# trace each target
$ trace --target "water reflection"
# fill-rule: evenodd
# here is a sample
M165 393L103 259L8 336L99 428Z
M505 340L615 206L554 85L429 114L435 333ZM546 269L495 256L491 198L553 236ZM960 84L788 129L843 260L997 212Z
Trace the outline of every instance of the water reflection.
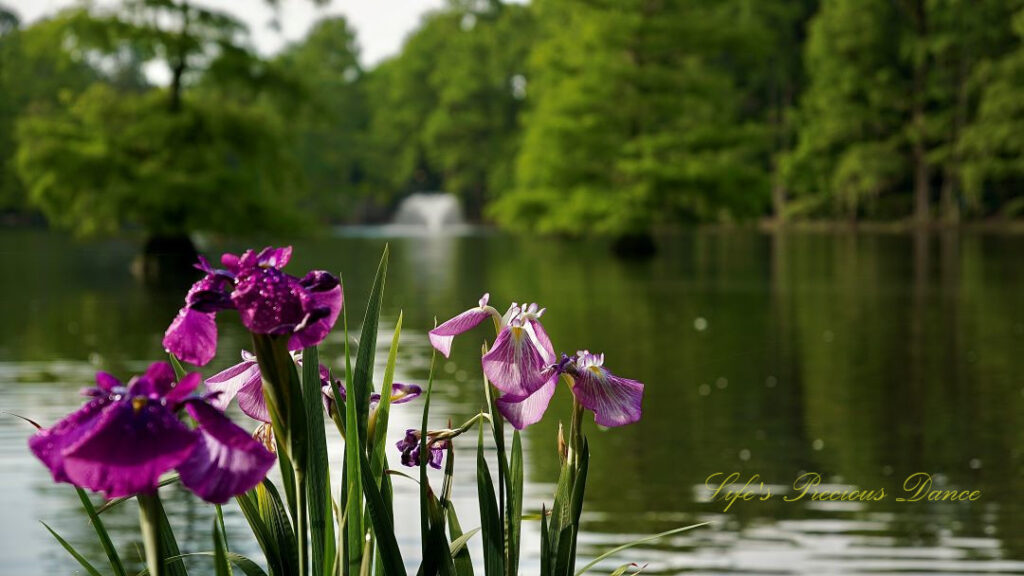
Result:
M487 290L495 302L534 300L550 309L545 324L557 348L604 350L611 369L648 382L644 421L616 431L589 430L594 454L581 552L590 556L630 538L695 521L713 520L714 526L631 551L620 560L648 563L647 573L1024 573L1022 410L1024 399L1024 269L1019 264L1024 238L981 234L905 235L702 233L670 238L657 258L640 264L611 260L602 246L489 236L391 239L392 259L382 323L387 332L403 309L402 380L425 381L431 352L423 334L433 323L469 307ZM126 271L135 247L121 242L80 245L40 232L2 232L0 241L8 272L0 278L0 314L10 328L0 335L0 393L5 409L51 423L78 402L74 395L98 367L129 375L160 355L160 334L176 311L189 277L174 286L143 288ZM0 573L68 573L74 567L35 522L43 518L98 560L102 558L71 489L51 484L44 468L31 460L23 442L30 430L18 420L0 417L0 479L9 516L0 535ZM727 511L700 496L708 474L733 471L762 477L779 491L803 471L815 471L837 487L883 487L892 494L910 472L929 471L949 487L983 490L979 503L898 503L892 498L870 503L739 502ZM294 269L318 267L344 271L350 322L357 326L384 238L364 236L297 243ZM440 364L436 413L467 419L480 408L479 361L473 337L456 342L451 359ZM549 498L557 470L553 439L559 417L568 413L565 391L554 398L549 418L526 433L528 509ZM207 550L211 510L173 492L168 506L186 551ZM465 526L475 525L474 479L467 446L455 487ZM207 373L229 365L248 340L228 316L221 323L221 356ZM136 559L135 510L126 506L108 519L125 554ZM257 553L232 505L227 516L234 550ZM523 551L536 561L536 526L527 524ZM342 340L334 334L323 354L340 366ZM416 424L415 411L394 415L395 430ZM210 253L244 248L239 242L207 245ZM415 488L397 483L397 495L414 503ZM414 551L413 531L399 536Z

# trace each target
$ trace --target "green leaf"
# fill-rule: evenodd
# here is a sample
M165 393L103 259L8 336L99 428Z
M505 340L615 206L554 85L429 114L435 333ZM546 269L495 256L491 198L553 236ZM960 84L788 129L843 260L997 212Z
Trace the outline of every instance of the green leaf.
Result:
M86 492L81 488L75 487L83 506L87 513L110 563L113 571L116 576L126 576L126 571L104 525Z
M232 570L227 556L228 552L226 538L222 525L222 513L219 505L217 506L218 518L214 518L213 525L214 555L215 572L217 576L232 576Z
M363 508L362 503L364 499L363 474L361 468L361 456L365 456L362 451L358 431L357 402L349 395L346 406L345 478L345 504L347 511L345 552L347 556L347 566L346 573L357 573L361 565L361 558L365 535L362 512Z
M541 555L540 553L541 563L540 576L551 576L551 552L548 527L548 514L542 503L541 520Z
M515 430L513 434L511 462L509 471L508 486L508 510L506 516L507 531L506 535L507 543L507 573L512 576L518 575L519 565L523 494L524 487L522 442L519 431Z
M265 480L261 485L246 493L235 497L263 553L271 573L277 576L288 576L297 574L298 562L295 549L295 537L285 509L275 488L269 480Z
M480 531L480 527L476 527L465 533L460 532L458 536L453 539L450 545L449 552L455 558L464 556L469 558L467 544L470 539ZM468 573L472 575L472 566L470 563ZM449 508L449 519L452 515L453 508ZM461 575L464 573L460 570L458 573Z
M371 467L375 479L379 480L384 474L386 458L387 438L391 400L391 388L393 383L399 342L403 320L403 313L400 311L396 324L388 356L381 388L381 398L374 415L375 422L373 428L373 435L370 439L371 447Z
M492 480L484 454L483 433L482 425L479 429L477 464L478 498L479 504L486 576L502 576L504 572L502 526L494 491Z
M239 568L247 576L267 576L267 573L254 561L249 558L237 553L227 552L225 555L227 560ZM196 556L215 556L216 552L212 551L199 552L184 554L177 558L182 558Z
M187 372L175 355L173 353L169 353L169 359L173 369L175 373L176 378L179 380L183 378L187 375Z
M305 402L305 411L308 422L308 448L309 452L305 480L308 501L312 575L322 576L328 572L333 561L335 542L334 527L330 499L330 479L322 401L322 385L320 375L318 350L315 346L304 349L302 366L303 398Z
M179 548L162 503L156 493L135 495L141 507L145 509L145 516L154 518L156 523L156 529L159 539L159 550L165 564L163 572L164 576L187 576L187 570L183 561L173 559L180 556Z
M102 574L93 566L76 550L47 524L43 522L40 522L61 545L86 571L91 576L102 576Z
M446 522L445 517L445 510L437 499L429 493L428 508L430 530L428 537L430 544L431 565L435 569L431 571L424 571L424 576L431 576L436 573L442 576L456 576L456 571L450 551L450 545L447 541L445 535ZM426 558L423 565L427 565Z
M370 397L373 390L372 378L375 360L377 332L389 257L389 248L386 244L375 276L361 330L352 385L347 394L348 402L355 401L358 415L358 438L364 443L368 441L367 433L367 422Z
M461 576L472 575L473 571L471 559L466 544L470 538L480 531L479 527L472 529L464 534L459 522L454 505L450 500L446 503L447 511L447 518L449 529L449 533L452 539L450 546L450 552L453 557L455 564L457 573Z
M430 367L421 420L419 447L419 495L421 531L421 555L422 559L421 572L424 576L433 576L436 572L436 563L429 536L431 532L429 508L429 500L433 498L430 489L427 473L427 464L429 460L428 433L428 421L436 361L436 351L432 351Z
M576 540L579 529L579 521L581 516L589 463L589 450L587 441L584 437L578 460L578 467L573 471L571 459L564 467L568 481L565 485L572 484L571 490L563 490L560 484L560 499L556 498L556 506L555 511L559 516L558 538L557 545L551 546L556 552L554 568L554 574L558 575L571 573L575 566L576 548Z
M302 386L294 361L288 349L289 339L285 336L260 334L252 334L255 355L261 372L264 397L279 447L279 451L285 455L295 470L305 470L308 444L307 416L301 390ZM289 496L290 503L294 500Z
M363 483L368 511L380 551L384 576L406 576L404 564L395 536L393 522L386 510L378 488L373 482L372 474L365 454L361 454L362 466L359 468L363 476Z
M381 497L387 513L393 522L394 515L393 508L393 491L390 477L386 474L387 466L386 450L387 446L387 433L391 403L391 388L393 383L399 342L404 315L400 311L396 324L388 356L381 388L381 399L372 417L372 424L368 428L371 455L370 460L371 470L376 481L380 483L381 489ZM377 554L377 572L383 571L382 560Z
M612 549L602 554L580 569L575 572L574 576L580 576L604 560L621 552L639 545L654 541L683 532L709 525L709 521L688 526L677 528L635 540Z

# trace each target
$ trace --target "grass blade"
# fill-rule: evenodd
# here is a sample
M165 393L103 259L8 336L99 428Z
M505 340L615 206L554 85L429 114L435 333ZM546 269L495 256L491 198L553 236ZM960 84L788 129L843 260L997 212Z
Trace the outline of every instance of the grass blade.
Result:
M83 506L87 513L110 563L113 571L116 576L126 576L126 571L105 527L87 494L82 488L75 487Z
M50 527L50 526L43 522L40 522L61 545L86 571L91 576L101 576L103 575L65 540Z
M627 543L612 549L602 554L575 572L574 576L580 576L588 571L601 562L625 550L683 532L709 525L709 521L688 526L677 528L649 536Z

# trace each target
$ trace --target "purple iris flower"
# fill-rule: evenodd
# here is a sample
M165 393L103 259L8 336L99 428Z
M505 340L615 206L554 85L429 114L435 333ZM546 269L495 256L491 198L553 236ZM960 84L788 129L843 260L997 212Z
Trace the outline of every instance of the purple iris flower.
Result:
M416 467L420 465L420 442L421 434L420 430L414 429L407 429L405 437L396 443L396 447L401 451L401 463L408 467ZM441 440L432 442L428 435L427 446L429 453L428 465L436 469L440 469L443 460L444 452L447 448L448 444L448 440Z
M218 393L211 401L212 405L221 410L225 410L233 398L237 397L239 406L243 413L256 420L266 423L271 421L262 390L262 380L257 360L253 354L243 350L241 354L242 362L208 378L205 382L208 391ZM410 384L394 383L392 387L391 402L397 404L408 402L421 394L421 387ZM330 414L333 404L333 395L328 368L321 363L319 369L325 408ZM381 399L380 393L373 393L371 397L371 407ZM301 369L301 355L293 354L293 359ZM344 386L339 384L339 388L343 401L346 393Z
M472 329L489 317L493 318L498 331L495 341L482 359L483 372L498 390L523 400L547 385L550 378L547 367L555 362L555 355L549 338L539 320L545 311L536 304L520 305L513 303L503 316L489 304L489 293L480 298L478 307L468 310L438 326L429 333L431 343L440 352L448 358L454 337Z
M402 404L413 400L422 394L422 388L416 384L396 383L391 384L390 404ZM330 383L324 383L322 390L326 410L330 414L334 408L334 394ZM374 412L382 397L380 393L375 392L370 394L370 411ZM346 400L346 389L339 381L338 386L343 401Z
M238 309L243 325L251 332L259 334L289 335L289 350L297 350L318 344L325 338L337 319L344 301L340 283L336 277L324 271L312 271L300 279L281 271L291 258L292 247L278 248L268 247L257 253L249 249L243 255L224 254L221 259L224 269L214 269L202 256L197 267L207 274L192 286L186 297L185 305L167 329L163 342L164 347L180 359L193 364L206 365L215 355L217 342L216 313L228 309Z
M616 427L636 422L641 418L644 384L638 381L616 376L604 367L604 354L593 354L586 350L577 352L576 358L565 357L556 370L569 375L572 381L572 391L580 404L594 413L597 424L608 427Z
M559 377L564 373L570 377L571 390L581 405L595 414L595 421L601 426L616 427L638 421L642 414L642 399L644 386L641 382L616 376L604 367L604 354L592 354L585 350L572 357L563 354L561 361L546 368L548 379L544 385L534 393L524 397L505 394L496 400L499 413L517 429L522 429L540 420L546 410L555 391Z
M249 490L263 480L275 459L271 453L202 397L192 394L200 382L200 374L192 373L177 382L172 367L166 362L152 363L143 375L132 379L126 386L107 373L97 373L97 386L85 391L89 402L50 428L39 431L29 439L30 449L50 470L54 480L105 493L108 499L156 490L161 475L173 469L178 471L182 484L205 500L222 504L234 496ZM194 429L189 428L177 416L183 407L199 425Z

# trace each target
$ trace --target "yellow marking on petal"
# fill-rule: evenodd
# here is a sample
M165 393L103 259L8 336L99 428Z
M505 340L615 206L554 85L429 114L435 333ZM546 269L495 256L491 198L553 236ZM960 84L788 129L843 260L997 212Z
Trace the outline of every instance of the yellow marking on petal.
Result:
M134 397L131 401L134 412L137 413L145 407L147 403L147 399L144 397Z

